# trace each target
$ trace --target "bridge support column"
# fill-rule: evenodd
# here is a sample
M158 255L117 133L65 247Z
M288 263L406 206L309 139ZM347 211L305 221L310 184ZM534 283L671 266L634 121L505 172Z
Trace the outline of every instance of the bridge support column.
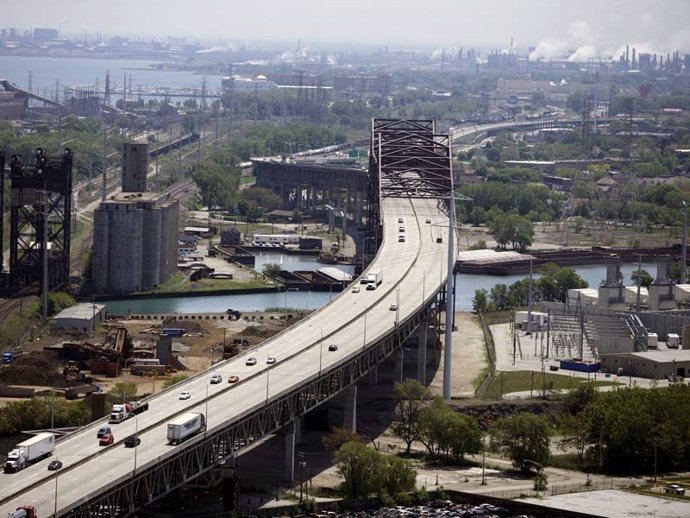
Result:
M295 421L294 425L295 439L295 444L299 445L300 444L302 443L302 419L298 417Z
M356 193L355 218L356 225L359 227L363 225L363 197L361 192Z
M288 425L285 429L285 474L286 480L292 482L296 479L294 477L295 457L295 449L296 431L297 423L293 422Z
M356 433L356 427L357 415L356 411L357 399L357 385L353 385L343 392L345 397L344 410L344 420L343 427Z
M426 361L428 330L428 321L424 320L420 325L418 336L417 379L422 385L426 385Z
M396 350L395 355L394 380L394 382L400 383L403 379L404 352L402 348Z
M378 366L373 366L369 372L368 377L368 382L369 386L377 386L378 384Z

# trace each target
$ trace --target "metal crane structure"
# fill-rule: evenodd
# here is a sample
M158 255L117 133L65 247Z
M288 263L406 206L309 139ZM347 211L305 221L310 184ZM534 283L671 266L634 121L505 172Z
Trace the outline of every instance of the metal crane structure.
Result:
M66 148L61 157L51 158L40 148L32 165L24 165L21 155L12 155L10 163L11 196L10 213L10 261L9 290L15 292L22 288L41 281L44 261L44 254L48 254L47 260L48 270L48 288L52 289L63 285L68 281L69 273L72 204L72 152Z

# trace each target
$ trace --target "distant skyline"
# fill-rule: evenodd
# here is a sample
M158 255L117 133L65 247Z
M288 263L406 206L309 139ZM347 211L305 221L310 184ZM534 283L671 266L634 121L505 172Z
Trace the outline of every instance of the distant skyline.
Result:
M44 0L12 0L4 5L0 26L27 29L38 27L56 27L65 35L94 34L165 38L181 36L211 46L229 42L271 41L296 44L298 37L304 46L332 47L351 45L402 47L467 47L473 45L507 50L512 36L516 48L537 47L533 57L576 56L582 59L604 55L616 56L626 44L636 46L638 51L664 53L679 49L690 53L690 1L686 0L580 0L567 3L551 0L437 0L430 2L403 0L263 0L252 2L233 0L69 0L50 2Z

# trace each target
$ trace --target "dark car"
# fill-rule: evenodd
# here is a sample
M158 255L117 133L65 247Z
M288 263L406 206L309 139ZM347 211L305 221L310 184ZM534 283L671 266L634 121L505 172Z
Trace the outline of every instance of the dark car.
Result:
M105 435L106 434L111 433L111 428L107 426L102 426L97 432L97 438L99 439Z
M62 462L58 460L52 460L48 465L48 470L55 471L61 469L62 465Z
M328 350L331 351L337 351L338 347L336 344L331 344L328 346Z
M137 446L141 443L141 439L137 436L133 435L127 437L124 441L124 446L127 447L133 447Z

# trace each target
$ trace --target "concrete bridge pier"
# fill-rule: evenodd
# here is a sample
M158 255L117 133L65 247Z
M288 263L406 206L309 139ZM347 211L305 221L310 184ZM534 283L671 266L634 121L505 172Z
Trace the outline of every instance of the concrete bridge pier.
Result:
M377 386L378 384L378 366L374 366L369 370L368 377L368 382L369 386Z
M404 352L401 346L395 353L394 379L394 383L400 383L403 381L404 359Z
M355 196L356 196L355 214L355 222L358 227L361 227L363 223L363 197L361 193L357 192Z
M421 323L417 331L418 337L417 372L417 379L422 385L426 385L426 370L428 329L429 325L427 320L421 321Z
M285 477L287 481L293 482L295 479L294 475L295 473L295 449L297 430L299 427L298 422L291 422L285 429Z
M352 385L352 386L343 391L344 397L344 420L343 427L346 429L356 433L356 426L357 414L356 410L357 402L357 385Z

